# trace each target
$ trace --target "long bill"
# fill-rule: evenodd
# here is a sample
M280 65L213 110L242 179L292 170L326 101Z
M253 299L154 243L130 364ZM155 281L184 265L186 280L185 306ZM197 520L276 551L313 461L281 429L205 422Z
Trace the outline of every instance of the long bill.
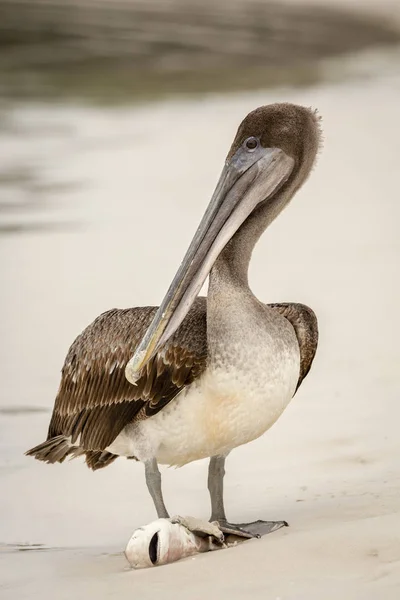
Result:
M182 262L152 322L136 350L135 354L127 364L125 372L127 379L134 384L140 376L141 371L155 354L167 341L183 321L220 253L231 238L259 203L272 197L289 177L295 162L280 149L259 147L255 153L249 155L240 150L225 164L212 198Z

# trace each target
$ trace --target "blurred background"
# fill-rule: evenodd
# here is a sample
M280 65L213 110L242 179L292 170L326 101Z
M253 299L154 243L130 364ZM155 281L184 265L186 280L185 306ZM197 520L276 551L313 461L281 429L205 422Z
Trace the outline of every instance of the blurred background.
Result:
M385 511L393 510L400 486L394 457L398 456L398 387L396 373L400 356L391 314L398 312L399 213L397 172L400 153L400 3L394 0L276 0L0 0L0 487L0 537L6 596L20 599L53 594L61 570L48 569L57 555L46 554L46 563L23 561L28 574L20 579L21 557L13 550L43 544L45 548L101 546L120 549L134 528L154 518L140 466L121 460L101 472L90 473L80 461L50 467L23 457L24 450L44 440L65 353L76 335L101 312L110 308L159 303L207 204L239 122L255 106L286 100L317 108L323 119L324 147L309 182L258 245L251 267L251 286L262 301L297 301L312 305L320 320L321 343L314 369L295 402L267 436L231 455L226 491L232 519L257 518L267 496L269 509L308 526L317 513L321 523L335 515L380 514L380 497L386 494ZM201 462L167 474L164 485L171 512L207 517L206 466ZM35 579L38 569L45 569L47 586ZM250 484L255 495L248 499Z
M399 34L392 17L398 17L398 3L353 0L276 2L265 0L233 0L228 3L212 0L2 0L0 4L1 68L1 92L4 97L22 97L101 102L137 102L169 95L264 88L283 84L310 85L322 79L323 59L353 54L363 50L397 44Z

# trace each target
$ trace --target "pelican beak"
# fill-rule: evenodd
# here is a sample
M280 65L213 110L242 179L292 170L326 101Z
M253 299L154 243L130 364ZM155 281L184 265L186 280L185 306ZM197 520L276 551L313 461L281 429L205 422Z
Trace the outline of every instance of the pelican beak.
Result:
M167 341L180 325L193 303L218 256L228 242L259 203L272 197L289 177L293 169L294 160L278 148L265 148L260 145L252 153L242 147L226 162L210 202L183 260L154 318L132 358L128 363L125 372L127 378L131 383L135 383L146 364Z

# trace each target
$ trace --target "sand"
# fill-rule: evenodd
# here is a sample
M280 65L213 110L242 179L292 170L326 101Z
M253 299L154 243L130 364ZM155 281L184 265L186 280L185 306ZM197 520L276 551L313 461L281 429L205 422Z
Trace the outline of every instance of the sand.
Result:
M147 107L101 110L72 107L19 106L9 113L0 143L3 165L28 173L28 183L2 188L10 201L26 200L28 205L1 217L10 230L0 238L1 299L0 502L0 589L3 600L85 598L231 598L393 600L400 598L399 349L398 309L400 298L398 267L400 207L398 190L400 73L393 70L372 77L300 91L289 89L157 104ZM23 456L23 451L44 439L64 354L77 333L104 309L159 302L171 279L212 191L237 124L246 112L260 104L285 100L318 107L323 117L325 144L317 166L303 190L257 245L249 279L256 295L264 301L299 301L311 305L320 319L320 347L311 373L281 419L260 439L233 452L227 461L226 502L230 520L287 519L291 527L233 549L203 555L165 567L139 572L128 570L122 551L134 528L155 518L140 464L120 459L103 471L92 473L78 460L51 467ZM179 470L163 469L166 503L172 513L209 517L205 460ZM33 212L28 211L38 188L42 202ZM23 550L23 544L43 544L42 549Z

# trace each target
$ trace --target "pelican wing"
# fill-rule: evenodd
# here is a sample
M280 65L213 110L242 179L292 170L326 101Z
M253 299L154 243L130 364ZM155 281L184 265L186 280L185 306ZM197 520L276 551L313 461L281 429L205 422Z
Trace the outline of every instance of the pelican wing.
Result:
M157 307L145 307L126 309L114 309L102 314L78 336L68 352L62 371L62 376L54 407L46 441L26 453L46 462L61 462L69 455L85 454L88 466L95 469L105 466L117 457L105 450L115 439L126 425L152 416L168 404L179 392L202 374L206 368L207 354L206 298L199 297L195 302L179 328L166 345L147 365L136 385L129 383L125 376L125 367L151 322ZM310 369L316 350L318 338L317 320L312 310L302 304L269 304L288 319L294 327L299 342L301 361L298 388Z
M176 396L179 391L196 379L205 370L207 355L206 324L206 298L198 298L185 320L166 346L147 366L137 385L130 384L125 377L125 368L156 312L156 307L144 307L122 310L114 309L102 314L78 336L68 352L62 371L62 376L49 427L47 441L27 453L47 462L60 462L69 454L86 453L89 466L94 466L104 450L108 447L127 424L154 415ZM102 456L102 461L110 457Z
M312 309L305 305L297 303L280 303L278 304L270 304L269 306L275 309L287 319L292 325L295 331L299 345L300 353L300 371L298 383L296 388L296 392L307 375L310 370L312 364L316 353L318 342L318 327L317 318Z

